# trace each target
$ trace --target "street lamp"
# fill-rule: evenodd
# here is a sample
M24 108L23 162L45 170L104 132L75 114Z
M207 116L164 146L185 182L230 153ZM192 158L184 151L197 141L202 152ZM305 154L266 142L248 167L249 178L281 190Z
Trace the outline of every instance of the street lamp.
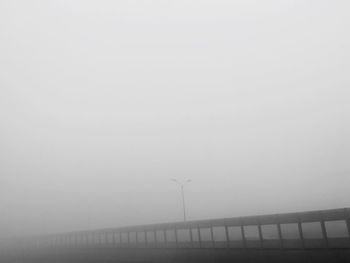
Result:
M180 187L181 191L182 199L183 209L183 213L184 221L186 221L186 212L185 203L184 186L188 183L192 181L189 179L184 182L179 182L179 181L175 179L170 179L174 182Z

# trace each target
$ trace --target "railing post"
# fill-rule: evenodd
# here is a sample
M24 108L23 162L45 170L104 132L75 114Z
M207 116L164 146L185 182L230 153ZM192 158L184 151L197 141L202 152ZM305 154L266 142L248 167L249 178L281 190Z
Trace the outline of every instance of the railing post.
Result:
M325 240L326 246L328 249L329 245L328 238L326 230L325 223L322 212L318 213L320 214L320 220L322 232L323 239Z
M167 246L167 240L166 229L164 229L163 232L164 238L164 242L166 248Z
M73 234L74 236L74 245L75 247L79 247L79 241L78 237L79 239L78 233Z
M89 235L87 231L84 236L85 236L85 239L86 247L89 247Z
M156 230L154 227L153 231L154 235L154 246L156 249L157 245L157 241Z
M148 242L147 231L144 231L145 241L145 247L148 247Z
M128 231L127 234L127 247L130 248L130 231Z
M246 237L245 238L244 223L242 219L241 220L241 225L240 223L241 232L242 240L244 249L245 249L247 248Z
M350 211L349 207L347 210L345 207L344 211L346 223L347 224L348 236L350 239Z
M303 250L305 247L305 241L302 228L302 222L300 216L298 216L298 228L301 241L302 245Z
M80 247L81 245L81 234L79 233L77 233L77 241L78 239L77 246Z
M89 236L88 231L85 235L86 245L86 247L89 247Z
M81 247L85 247L85 235L86 234L82 233L80 235L81 241L80 247L81 245Z
M105 247L109 247L108 233L106 230L105 235Z
M258 218L258 228L259 238L260 248L263 248L263 241L264 243L262 231L261 224L260 220Z
M281 228L281 224L279 219L277 216L277 227L278 235L280 243L280 248L282 248L283 250L284 246L282 232Z
M77 246L80 247L81 247L83 243L82 234L83 233L77 233L77 240L78 238Z
M123 232L119 231L121 232L118 232L119 238L119 243L118 247L121 248L123 247L123 240L122 235L123 237Z
M135 239L136 237L135 243L135 247L138 247L138 232L136 229L135 234Z
M78 234L79 239L80 239L79 243L79 247L83 247L84 241L83 237L83 233L79 233L81 234Z
M79 233L76 233L75 236L76 241L75 244L77 248L79 247L79 243L80 239Z
M201 227L197 226L198 236L199 243L199 247L202 248L202 241L200 228Z
M214 238L213 229L212 223L210 223L210 230L212 245L212 247L215 248L215 242Z
M71 239L70 241L70 236L68 233L66 236L66 242L67 248L70 248L71 243L70 245Z
M175 231L175 236L176 248L179 248L178 241L178 235L176 226L174 227Z
M115 236L116 232L114 230L112 233L112 246L115 247L116 245L116 240Z
M98 233L99 237L99 246L102 247L103 247L103 233L101 232Z
M66 236L64 233L61 237L61 240L62 248L67 248L66 240Z
M230 248L230 241L228 229L228 228L226 221L224 226L225 228L226 245L227 246L225 247Z
M189 226L190 238L191 248L194 248L193 239L193 235L191 226Z

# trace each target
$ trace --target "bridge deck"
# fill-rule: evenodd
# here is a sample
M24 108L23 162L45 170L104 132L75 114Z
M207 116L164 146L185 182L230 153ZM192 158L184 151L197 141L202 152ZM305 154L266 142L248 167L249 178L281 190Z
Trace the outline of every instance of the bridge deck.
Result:
M22 240L13 241L9 246L19 248L27 254L33 253L38 255L40 251L48 252L59 258L59 255L69 255L80 258L86 258L82 255L89 255L88 258L117 258L122 259L124 254L126 258L148 258L156 262L155 258L163 258L167 259L176 258L176 262L180 262L184 259L201 259L216 258L215 262L224 262L229 259L233 259L257 257L261 259L268 258L271 263L273 258L281 260L287 258L296 258L300 263L301 258L309 257L307 262L313 262L310 258L320 258L317 262L350 262L349 254L350 248L350 208L339 209L283 214L266 215L207 220L171 223L126 227L53 234L44 236L33 237ZM328 258L332 258L332 261L320 261Z

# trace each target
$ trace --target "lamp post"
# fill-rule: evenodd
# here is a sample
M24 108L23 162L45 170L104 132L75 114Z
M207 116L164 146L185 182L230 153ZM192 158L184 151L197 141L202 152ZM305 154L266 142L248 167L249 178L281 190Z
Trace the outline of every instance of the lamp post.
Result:
M170 179L174 182L180 187L181 191L182 200L183 210L183 217L185 222L186 220L186 212L185 203L184 186L188 183L192 181L190 180L189 179L184 182L181 182L175 179Z

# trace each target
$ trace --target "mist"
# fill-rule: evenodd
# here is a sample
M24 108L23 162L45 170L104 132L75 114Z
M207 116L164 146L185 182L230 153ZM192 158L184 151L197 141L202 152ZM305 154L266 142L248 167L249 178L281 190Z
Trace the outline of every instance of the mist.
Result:
M13 0L0 2L0 207L1 211L0 232L1 236L11 236L178 221L182 220L181 192L171 179L193 180L184 187L188 220L348 207L350 198L349 77L350 66L349 3L345 1L205 1L201 0L151 1L99 1L85 0L63 1Z

